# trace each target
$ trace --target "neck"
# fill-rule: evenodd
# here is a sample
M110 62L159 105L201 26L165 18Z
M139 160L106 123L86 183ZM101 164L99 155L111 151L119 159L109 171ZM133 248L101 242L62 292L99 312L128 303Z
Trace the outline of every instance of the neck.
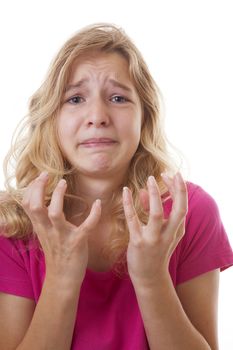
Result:
M75 194L83 198L90 208L96 199L101 199L102 215L102 220L107 217L112 213L109 212L112 195L123 188L123 184L125 183L124 176L118 176L118 175L107 178L97 178L81 175L79 174L77 177L75 187Z

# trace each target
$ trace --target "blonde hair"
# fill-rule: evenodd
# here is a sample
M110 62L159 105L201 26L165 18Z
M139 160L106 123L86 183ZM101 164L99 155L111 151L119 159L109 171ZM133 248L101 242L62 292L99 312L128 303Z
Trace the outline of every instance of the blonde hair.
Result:
M29 103L29 111L22 122L21 129L17 129L12 139L11 148L4 161L5 186L7 190L0 196L0 222L6 236L25 237L32 234L33 230L30 220L22 208L22 198L26 187L43 171L48 171L49 179L45 200L48 205L55 187L60 179L64 177L68 185L64 208L65 214L73 195L75 170L63 156L60 149L56 125L56 116L61 107L61 103L70 75L73 63L80 56L94 50L105 52L116 52L123 56L128 62L130 75L141 101L143 112L143 121L139 146L131 162L126 185L132 190L136 209L141 220L146 223L147 214L142 210L138 196L139 189L146 186L146 182L149 175L154 174L162 194L166 192L166 188L163 183L160 174L167 171L175 173L178 168L169 154L168 147L169 143L165 136L161 111L162 105L162 95L158 87L153 79L141 54L132 41L121 28L111 24L102 23L88 26L73 35L62 47L52 62L44 81L40 87L31 97ZM108 249L110 253L117 256L127 244L128 236L121 201L121 188L118 193L114 193L112 198L113 238Z

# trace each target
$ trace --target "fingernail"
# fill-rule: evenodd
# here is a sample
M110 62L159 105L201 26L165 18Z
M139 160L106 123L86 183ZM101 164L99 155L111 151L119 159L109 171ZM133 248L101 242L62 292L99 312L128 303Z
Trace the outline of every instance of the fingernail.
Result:
M162 173L160 174L162 178L166 180L170 180L170 176L169 178L168 174L164 173Z
M97 207L100 207L101 205L101 200L100 199L96 199L95 203L93 204Z
M61 179L58 183L59 188L60 187L64 187L66 184L66 180L65 179Z
M148 179L149 184L154 185L156 184L156 180L155 180L154 176L149 176Z
M40 180L41 179L46 179L48 176L48 172L44 171L39 175Z
M126 187L123 187L123 194L127 196L128 194L129 196L129 191L128 187L124 186Z
M182 182L182 178L180 172L177 172L175 176L175 179L177 183L181 183Z

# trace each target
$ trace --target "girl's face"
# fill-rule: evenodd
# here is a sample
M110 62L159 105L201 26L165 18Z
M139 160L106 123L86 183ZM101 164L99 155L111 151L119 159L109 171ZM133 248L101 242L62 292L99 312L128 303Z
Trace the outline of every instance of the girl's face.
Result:
M128 68L128 64L125 58L119 54L115 53L95 53L83 56L82 58L76 61L72 68L71 76L65 93L63 103L57 119L59 140L63 154L68 161L77 169L80 175L82 174L95 177L107 177L112 176L119 179L119 177L124 175L135 152L139 144L142 118L142 111L139 97L129 75Z

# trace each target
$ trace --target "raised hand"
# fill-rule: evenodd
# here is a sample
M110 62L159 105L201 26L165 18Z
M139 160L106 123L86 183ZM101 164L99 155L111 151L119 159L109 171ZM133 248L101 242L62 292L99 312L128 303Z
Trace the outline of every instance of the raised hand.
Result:
M149 210L149 217L147 225L143 225L140 221L134 207L131 193L128 188L124 188L123 193L123 203L125 215L129 230L129 242L127 252L127 257L128 271L134 286L142 286L149 287L156 284L163 275L167 274L169 262L171 256L178 243L184 234L185 230L185 218L187 213L188 205L186 185L179 172L173 179L164 176L163 179L169 190L173 201L172 209L168 219L164 219L164 214L159 189L154 177L150 176L147 183L148 191L148 196L145 190L141 192L140 196L144 209ZM147 196L149 197L147 202Z
M31 183L26 190L22 202L22 206L32 222L33 228L37 235L43 250L45 256L46 268L46 274L53 276L59 276L80 284L82 283L85 273L88 261L88 234L94 229L100 218L101 214L101 207L100 200L96 200L93 204L89 215L83 223L78 227L72 224L66 220L63 210L64 195L67 187L66 183L64 179L60 180L53 193L49 207L45 207L45 189L48 178L47 173L43 173Z

